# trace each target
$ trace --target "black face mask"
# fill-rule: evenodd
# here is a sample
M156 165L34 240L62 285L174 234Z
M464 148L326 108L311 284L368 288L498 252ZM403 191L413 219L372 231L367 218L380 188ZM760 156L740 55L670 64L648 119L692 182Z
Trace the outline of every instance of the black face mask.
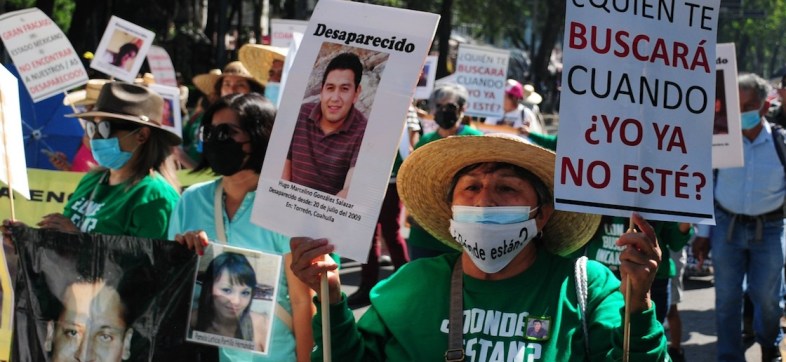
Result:
M230 176L238 172L243 169L244 162L247 155L242 148L245 143L239 143L230 138L224 141L208 140L204 141L204 150L203 154L211 168L216 173L225 176Z
M447 104L438 107L434 118L439 127L445 129L450 129L455 125L458 120L458 106L451 104Z

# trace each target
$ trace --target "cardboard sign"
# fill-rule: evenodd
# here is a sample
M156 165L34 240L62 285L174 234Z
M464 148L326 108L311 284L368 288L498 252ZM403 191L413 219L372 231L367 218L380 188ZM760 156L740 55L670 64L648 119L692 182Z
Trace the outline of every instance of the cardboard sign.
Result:
M8 13L0 16L0 36L18 71L23 82L33 101L37 102L87 83L88 77L80 58L63 32L49 17L37 8L32 8Z
M434 87L438 57L439 56L428 56L419 76L415 91L414 99L429 99Z
M712 168L731 168L744 166L739 98L739 91L737 83L737 74L736 55L734 43L717 44L716 57L716 86L712 144Z
M259 225L282 234L329 238L337 246L339 254L357 260L366 259L404 124L411 95L434 34L439 16L434 14L351 2L330 0L318 2L289 74L259 182L252 216L252 220ZM356 75L360 75L360 84L355 83Z
M0 180L24 197L30 200L30 194L26 164L19 98L18 81L5 67L0 66Z
M306 30L308 23L307 21L299 20L275 19L270 19L271 29L271 43L270 45L279 47L288 48L293 40L293 34L295 33L304 34Z
M198 343L244 350L262 355L268 355L276 346L271 344L271 335L275 332L272 328L277 298L282 259L281 255L272 254L214 243L210 243L203 256L199 257L199 265L195 274L187 340ZM224 307L236 295L239 302L232 304L228 312L236 314L240 333L227 335L220 333L213 328L219 317L226 317L228 313L216 309ZM223 295L214 293L214 286L224 282L220 278L229 278L232 289ZM245 306L240 304L246 300Z
M503 105L509 57L509 51L500 49L464 44L459 46L456 68L454 75L457 83L467 88L469 95L465 114L472 116L485 117L500 117L504 114Z
M637 211L647 218L655 220L714 223L711 160L711 134L715 93L715 45L719 0L706 0L689 3L663 2L651 7L621 7L616 3L599 3L578 0L567 3L559 133L555 171L555 204L557 209L629 217L632 211Z
M148 87L160 95L164 101L164 108L162 114L162 125L166 130L175 134L182 138L182 119L180 107L180 93L179 88L157 84L151 84Z
M178 86L176 77L176 73L173 64L169 55L163 47L152 45L147 55L147 60L151 71L155 77L156 84L161 84L167 86L176 87Z
M154 33L144 28L112 15L89 67L119 79L132 83L138 74L147 53L155 37Z

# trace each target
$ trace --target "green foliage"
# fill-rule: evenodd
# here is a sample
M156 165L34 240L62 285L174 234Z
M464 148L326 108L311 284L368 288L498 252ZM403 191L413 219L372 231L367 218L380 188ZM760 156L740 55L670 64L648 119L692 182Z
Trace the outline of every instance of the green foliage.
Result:
M781 39L786 30L786 0L746 0L739 3L739 7L722 8L719 24L717 42L722 43L735 42L738 68L740 72L754 72L763 76L769 77L786 63L786 46Z
M54 4L54 14L52 14L52 19L64 32L68 32L71 25L71 23L73 12L76 6L75 0L55 0Z
M16 10L34 7L36 2L36 0L6 0L6 6L8 9L12 9Z

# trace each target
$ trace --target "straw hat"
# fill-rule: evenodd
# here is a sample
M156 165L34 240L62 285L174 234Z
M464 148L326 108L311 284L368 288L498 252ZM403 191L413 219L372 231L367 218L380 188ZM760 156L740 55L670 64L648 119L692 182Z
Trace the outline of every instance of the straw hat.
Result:
M216 83L222 79L226 75L232 75L244 78L250 82L257 84L260 88L264 88L264 85L250 73L240 61L234 61L227 64L223 70L223 71L216 69L211 70L207 73L198 75L193 77L192 81L199 91L206 95L209 95L214 92Z
M97 100L103 85L110 81L107 79L89 79L84 89L68 93L66 97L63 98L63 105L84 106L95 104Z
M542 180L552 193L554 189L554 176L555 154L548 150L525 142L518 137L506 135L488 135L471 137L465 136L451 137L428 143L411 154L402 165L397 176L398 192L407 209L422 227L442 242L460 251L462 247L453 239L449 231L449 223L452 216L451 206L447 200L451 182L455 174L466 166L484 162L504 162L519 166L528 170ZM600 222L600 215L583 214L555 210L542 230L545 248L555 254L566 255L579 249L593 236Z
M275 60L283 62L288 52L287 48L256 44L245 44L240 49L238 54L239 59L252 75L262 83L267 84L269 77L269 72Z
M108 82L102 88L94 107L91 111L67 115L65 117L89 119L96 117L103 117L113 119L118 119L137 123L150 127L159 132L164 132L168 143L172 145L179 145L182 141L179 136L163 128L161 122L164 104L163 98L147 87L123 82Z
M528 95L523 99L523 102L536 105L542 103L543 97L535 91L534 86L530 84L523 85L524 94Z

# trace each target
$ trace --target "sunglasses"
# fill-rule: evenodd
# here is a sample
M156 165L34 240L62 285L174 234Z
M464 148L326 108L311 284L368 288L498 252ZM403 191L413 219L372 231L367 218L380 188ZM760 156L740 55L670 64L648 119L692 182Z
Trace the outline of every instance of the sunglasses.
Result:
M243 131L239 126L233 125L227 123L223 123L215 126L211 125L206 125L202 128L200 137L203 142L208 140L221 142L226 141L230 139L234 136L243 133Z
M96 139L94 138L105 139L110 138L110 135L114 132L122 130L131 131L138 129L140 127L130 122L119 121L117 122L113 122L109 120L102 120L97 122L88 119L85 123L85 132L90 139Z

